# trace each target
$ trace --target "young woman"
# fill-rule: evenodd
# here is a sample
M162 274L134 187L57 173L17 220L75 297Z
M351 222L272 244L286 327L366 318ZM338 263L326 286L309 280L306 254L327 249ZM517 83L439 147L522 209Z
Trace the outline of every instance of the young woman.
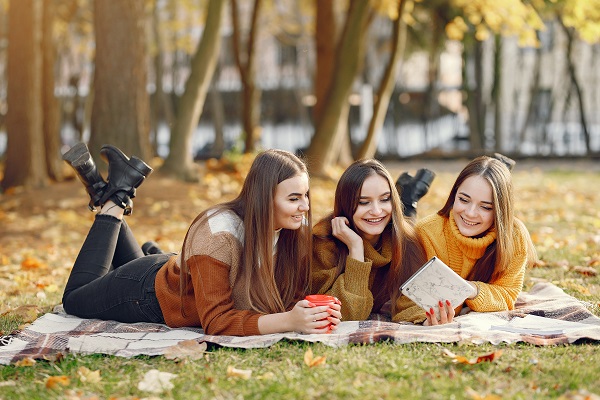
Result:
M201 326L207 334L244 336L289 331L309 333L324 333L336 328L341 316L338 305L314 307L304 299L309 284L311 247L311 216L309 206L309 180L305 164L290 152L270 149L258 155L252 165L238 197L229 202L214 206L200 214L189 227L179 255L167 254L144 255L123 218L126 210L131 210L135 190L152 169L139 159L127 157L115 147L103 146L101 153L109 164L108 182L103 181L85 145L79 144L62 157L74 168L90 194L90 208L101 207L73 267L63 295L63 304L66 312L84 318L112 319L124 322L144 322L165 323L172 327Z
M435 214L418 221L416 229L428 257L436 256L471 284L473 291L464 304L474 311L487 312L513 309L516 299L522 288L526 267L536 260L535 250L528 232L523 223L514 217L514 199L511 175L507 164L500 159L483 156L472 160L460 173L443 208ZM407 321L434 325L451 322L463 305L440 302L440 321L435 316L434 310L423 310L404 297L400 318Z
M411 224L404 218L400 198L390 174L380 162L371 159L357 161L347 168L341 177L336 187L333 213L321 220L313 229L313 243L312 288L314 292L332 295L340 299L342 304L342 313L347 320L366 320L371 313L381 312L384 305L391 300L391 314L394 321L399 319L396 304L400 295L399 287L418 268L425 262L425 255Z

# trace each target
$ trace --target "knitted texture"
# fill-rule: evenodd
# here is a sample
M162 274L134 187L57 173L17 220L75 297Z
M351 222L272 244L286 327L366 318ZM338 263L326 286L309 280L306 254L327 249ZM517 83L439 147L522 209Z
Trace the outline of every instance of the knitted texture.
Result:
M372 312L379 312L381 308L389 299L385 286L391 260L391 236L387 233L383 235L381 253L377 252L368 241L363 241L365 259L364 263L348 256L344 269L341 274L337 276L337 267L338 251L331 235L331 220L323 220L314 226L313 233L312 292L320 294L327 294L337 297L342 303L341 312L344 320L366 320Z
M258 319L262 314L250 310L248 300L239 295L245 292L242 287L234 287L235 278L241 264L241 254L243 238L243 227L241 219L232 212L222 212L217 214L209 213L194 223L190 228L186 250L186 261L191 278L183 302L184 316L181 312L182 302L180 295L180 275L181 255L173 256L158 272L155 285L157 297L166 322L170 327L201 326L207 334L241 336L260 334L258 327Z
M487 247L496 240L496 233L493 229L481 238L466 237L461 234L452 215L448 218L434 214L420 220L417 224L417 232L426 252L428 258L437 256L459 275L464 278L468 276L477 260L482 257ZM510 258L510 263L506 271L491 283L474 282L480 291L474 299L466 300L465 304L474 311L485 312L512 310L518 295L522 289L525 271L527 266L527 254L526 239L529 234L521 223L515 223L514 229L515 252ZM426 318L425 312L409 300L404 298L402 305L403 309L400 313L402 320L417 323L423 322ZM463 305L458 305L455 312L459 312Z

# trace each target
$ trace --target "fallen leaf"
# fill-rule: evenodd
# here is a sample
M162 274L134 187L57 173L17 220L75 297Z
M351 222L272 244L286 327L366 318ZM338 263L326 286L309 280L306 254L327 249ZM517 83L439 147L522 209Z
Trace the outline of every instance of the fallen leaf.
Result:
M29 270L34 270L44 268L48 267L47 266L39 260L35 258L31 257L27 257L22 261L21 265L21 269L28 271Z
M4 382L0 382L0 387L12 386L16 386L16 381L2 381Z
M580 389L576 391L571 391L564 394L557 399L561 400L600 400L600 396L596 394L590 392L584 389Z
M42 312L40 308L34 305L23 305L13 310L8 311L3 314L3 316L8 314L17 317L21 319L23 323L27 323L32 322L37 319L38 314Z
M248 370L238 369L232 366L228 366L227 371L227 377L234 377L238 378L247 379L246 380L250 378L252 373L252 370Z
M597 275L597 272L595 268L588 266L574 266L573 268L572 266L572 271L576 272L582 275L590 277L593 277Z
M56 386L68 386L70 383L70 379L66 376L51 376L47 378L45 385L47 389L54 389L58 387Z
M256 377L256 379L261 380L271 380L275 378L275 374L274 373L270 371Z
M172 373L164 372L154 369L153 369L146 372L144 376L143 380L138 383L137 388L142 391L150 392L155 394L159 394L166 390L170 390L175 386L170 381L178 375Z
M500 400L501 398L500 396L492 394L482 395L477 392L468 386L465 391L468 396L475 400Z
M205 353L207 349L207 343L205 342L199 343L195 340L187 340L183 341L179 341L176 345L168 347L165 351L164 356L168 359L182 359L186 358L191 360L195 360L203 358Z
M326 363L326 356L322 356L314 357L311 347L305 352L304 357L304 363L311 368L316 366L323 365Z
M36 364L36 360L29 357L27 357L17 361L14 365L20 367L28 367L32 366Z
M483 362L490 362L500 357L502 353L502 350L500 350L490 353L479 356L473 359L467 359L466 357L457 355L453 353L447 349L443 349L443 353L447 356L453 360L451 361L455 363L466 364L470 365L477 364Z
M87 368L83 366L82 366L77 369L77 374L79 378L82 383L86 382L91 383L99 383L101 380L100 371L98 370L92 371Z

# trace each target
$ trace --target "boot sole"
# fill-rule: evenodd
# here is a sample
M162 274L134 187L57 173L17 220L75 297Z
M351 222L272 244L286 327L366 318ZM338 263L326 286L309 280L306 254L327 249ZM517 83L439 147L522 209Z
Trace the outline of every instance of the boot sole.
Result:
M78 160L84 155L90 152L86 144L82 142L78 142L78 143L71 147L68 151L63 154L62 159L71 165L76 164L77 160Z
M133 156L130 158L125 155L121 150L114 146L110 145L104 145L101 149L101 156L108 164L108 160L106 154L107 151L111 151L119 157L128 164L128 165L136 170L145 177L149 175L153 172L153 168L152 168L142 160L137 157ZM137 185L141 184L142 180Z

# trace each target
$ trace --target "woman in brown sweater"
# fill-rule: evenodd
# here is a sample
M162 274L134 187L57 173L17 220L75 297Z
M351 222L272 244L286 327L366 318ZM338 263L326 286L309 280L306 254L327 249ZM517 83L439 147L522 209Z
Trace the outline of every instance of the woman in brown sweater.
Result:
M324 333L336 328L341 317L339 305L313 307L304 299L309 283L311 246L311 216L309 206L309 182L305 164L290 152L270 149L258 155L252 165L238 197L231 201L210 208L199 215L192 223L185 237L180 254L164 254L144 255L123 218L131 209L135 190L153 170L141 160L126 156L114 146L103 146L101 153L109 165L108 183L100 176L86 146L78 143L62 157L75 169L90 195L90 208L101 207L71 272L63 297L65 312L85 318L113 319L124 322L144 322L165 323L171 327L200 326L209 334L234 335L252 335L291 331L310 333Z
M381 312L384 304L391 300L391 318L397 322L397 305L400 285L425 262L425 255L412 226L403 216L401 201L390 174L380 162L371 159L355 161L343 174L336 187L333 213L316 224L313 231L313 243L312 286L313 292L330 294L339 298L342 304L342 313L347 320L366 320L371 313Z

